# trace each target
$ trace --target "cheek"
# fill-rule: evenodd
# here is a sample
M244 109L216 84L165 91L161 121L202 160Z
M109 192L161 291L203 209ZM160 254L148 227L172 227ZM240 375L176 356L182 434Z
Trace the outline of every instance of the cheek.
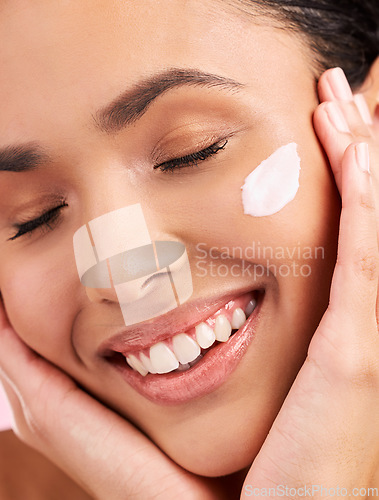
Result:
M263 120L259 127L255 127L235 138L220 156L216 157L214 165L200 164L197 172L189 175L188 172L178 173L166 178L155 192L164 194L157 195L157 200L151 199L150 210L162 218L162 228L165 232L178 235L189 245L193 244L192 253L199 242L204 243L204 247L216 247L225 249L251 247L254 242L262 245L292 247L325 246L325 252L333 255L335 251L335 239L339 213L339 198L323 152L309 123L309 116L304 117L300 112L295 115L300 118L289 127L274 128ZM298 190L292 190L293 199L284 204L267 216L256 217L244 214L243 193L241 189L250 173L281 147L294 142L298 144L297 151L301 161L301 166ZM256 260L247 256L247 260ZM274 193L268 196L276 197Z
M340 206L338 194L322 151L314 140L313 143L298 147L298 152L301 159L301 167L298 190L293 193L294 197L282 208L270 216L254 217L250 215L245 215L241 188L247 176L261 161L248 160L245 153L235 160L221 180L217 175L210 181L199 197L195 189L191 193L191 205L187 205L191 219L187 226L187 242L190 238L194 245L204 241L204 247L215 247L250 261L267 265L267 259L278 265L291 263L295 259L300 264L307 264L317 270L329 265L335 258ZM266 254L257 250L268 246ZM317 259L313 257L318 248ZM202 208L195 212L195 206ZM275 192L267 196L275 196Z
M46 248L41 253L40 241L25 248L18 252L17 256L7 261L6 269L1 272L2 293L8 317L15 330L26 343L46 358L53 360L57 358L57 354L66 354L71 349L70 335L77 308L75 304L79 304L78 295L80 288L73 258L70 253L70 248L66 245L50 250Z

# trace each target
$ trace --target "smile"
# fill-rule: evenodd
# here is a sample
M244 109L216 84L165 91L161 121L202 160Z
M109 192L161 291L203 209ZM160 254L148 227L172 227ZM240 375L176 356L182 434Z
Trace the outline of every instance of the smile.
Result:
M144 397L157 404L180 404L205 395L215 390L222 385L238 365L253 338L259 319L264 293L255 289L220 304L211 314L200 316L197 322L170 335L158 333L158 326L150 343L133 345L124 334L117 340L107 343L107 353L104 357L129 385ZM123 347L117 344L125 342Z
M231 336L244 326L247 319L255 309L258 301L250 294L228 303L214 314L187 332L180 333L169 339L156 343L149 348L134 354L126 355L126 361L131 368L144 376L148 374L162 374L174 371L181 372L185 371L198 363L209 350L220 342L227 342Z

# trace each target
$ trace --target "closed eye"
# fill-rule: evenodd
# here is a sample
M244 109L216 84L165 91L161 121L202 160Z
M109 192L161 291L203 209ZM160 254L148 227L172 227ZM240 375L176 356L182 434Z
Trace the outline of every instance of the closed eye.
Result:
M212 156L216 155L217 153L225 148L228 142L227 138L222 140L223 141L219 141L199 151L177 158L164 162L153 167L155 169L159 169L164 172L172 172L176 169L178 169L190 166L197 166L201 162L206 160Z
M23 223L14 225L18 230L15 235L8 239L12 241L26 234L30 234L34 231L38 229L49 231L53 230L59 221L61 212L63 208L68 206L64 201L62 204L51 209L45 212L38 217L32 220L27 221Z

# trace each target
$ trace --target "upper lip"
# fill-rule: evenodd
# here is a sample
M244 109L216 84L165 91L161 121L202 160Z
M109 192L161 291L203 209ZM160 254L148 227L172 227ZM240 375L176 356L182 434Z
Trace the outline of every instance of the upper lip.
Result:
M126 329L124 328L102 343L98 350L99 356L106 357L115 352L132 354L131 353L146 349L158 342L174 336L180 333L185 332L192 328L212 315L228 302L250 291L262 289L263 287L256 284L254 286L250 285L248 288L236 290L216 297L208 298L199 298L184 304L167 313L150 320L133 325Z

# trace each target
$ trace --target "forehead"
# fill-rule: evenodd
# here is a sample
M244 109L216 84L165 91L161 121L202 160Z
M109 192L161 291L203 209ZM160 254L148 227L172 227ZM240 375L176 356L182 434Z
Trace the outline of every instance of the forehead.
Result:
M277 74L285 63L293 66L302 64L300 52L295 50L289 37L267 25L258 26L223 0L140 0L125 1L113 0L104 1L82 0L60 2L49 0L30 2L23 0L14 0L3 3L0 24L0 99L3 104L0 119L0 142L12 142L20 139L33 140L31 135L51 133L51 124L66 126L68 131L73 125L86 127L88 117L127 87L142 78L171 67L195 68L229 77L244 83L265 82L275 68Z

